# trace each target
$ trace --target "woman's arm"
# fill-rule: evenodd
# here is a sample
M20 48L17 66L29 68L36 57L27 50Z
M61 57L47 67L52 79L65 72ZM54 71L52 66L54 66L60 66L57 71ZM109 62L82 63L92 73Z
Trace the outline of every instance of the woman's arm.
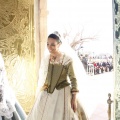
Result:
M74 92L79 92L78 88L77 87L77 81L74 71L73 66L73 62L72 61L68 63L68 73L71 83L71 93Z
M71 101L71 106L74 112L76 112L77 106L76 96L77 92L79 92L78 88L77 87L77 81L74 71L73 67L73 63L71 62L69 62L68 67L68 73L71 83L71 92L72 96Z

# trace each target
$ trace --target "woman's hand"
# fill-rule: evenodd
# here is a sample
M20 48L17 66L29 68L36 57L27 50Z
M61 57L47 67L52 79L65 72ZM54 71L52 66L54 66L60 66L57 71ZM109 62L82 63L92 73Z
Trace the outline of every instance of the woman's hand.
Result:
M76 94L72 94L71 105L72 108L75 113L77 109L77 105Z

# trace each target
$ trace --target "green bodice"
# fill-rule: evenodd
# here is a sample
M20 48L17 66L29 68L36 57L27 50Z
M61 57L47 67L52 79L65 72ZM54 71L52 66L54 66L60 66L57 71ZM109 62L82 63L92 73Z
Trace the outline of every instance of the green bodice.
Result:
M59 90L65 87L70 85L71 87L71 92L78 92L77 86L77 82L74 72L72 62L69 62L69 63L65 65L59 64L53 64L49 63L48 72L46 79L45 84L48 85L47 92L49 93L53 93L53 92L55 88ZM70 81L68 81L67 77L69 76Z

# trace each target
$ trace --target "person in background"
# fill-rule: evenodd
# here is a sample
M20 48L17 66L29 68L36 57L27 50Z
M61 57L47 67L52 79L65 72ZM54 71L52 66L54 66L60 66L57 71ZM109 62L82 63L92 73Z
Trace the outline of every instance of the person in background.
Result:
M15 96L13 91L9 85L7 77L5 68L4 61L1 54L0 55L0 120L25 120L26 116L26 114L17 100Z
M81 61L83 64L85 70L87 73L87 60L86 56L83 56Z

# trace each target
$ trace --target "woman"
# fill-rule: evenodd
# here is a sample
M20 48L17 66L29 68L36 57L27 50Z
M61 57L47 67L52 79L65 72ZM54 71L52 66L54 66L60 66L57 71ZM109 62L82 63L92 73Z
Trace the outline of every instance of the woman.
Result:
M16 99L13 92L8 83L7 76L6 78L6 73L3 59L0 53L0 120L25 120L26 116L26 115L19 103Z
M29 114L27 118L27 120L87 120L87 118L84 111L76 97L76 95L79 91L77 87L77 80L74 72L73 65L73 61L71 57L61 50L61 46L62 42L61 42L59 33L58 32L54 32L54 33L49 35L48 38L47 42L47 46L49 53L43 60L43 61L41 64L41 66L39 74L39 83L37 91L37 97L34 105L33 108ZM69 76L69 80L68 79ZM41 87L41 91L40 89Z

